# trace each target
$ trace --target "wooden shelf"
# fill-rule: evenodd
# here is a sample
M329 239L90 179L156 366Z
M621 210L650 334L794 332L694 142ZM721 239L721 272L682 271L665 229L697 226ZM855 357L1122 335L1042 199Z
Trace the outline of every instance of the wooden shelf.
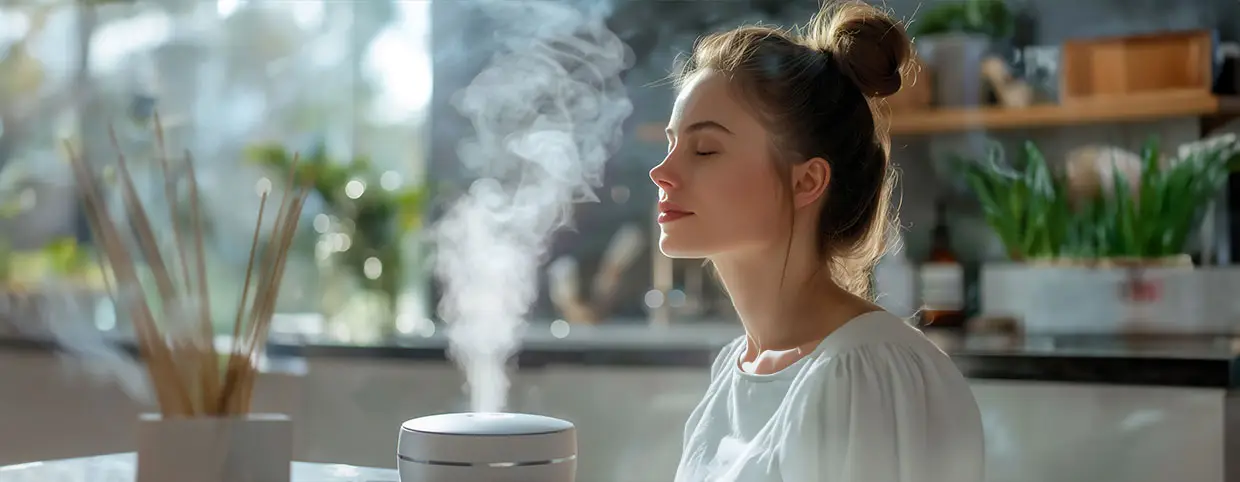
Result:
M1151 121L1171 118L1212 116L1240 112L1240 98L1218 97L1198 92L1174 92L1162 94L1116 97L1074 101L1066 104L1054 104L1012 109L996 107L977 109L943 109L918 112L896 112L891 115L891 134L896 135L911 135L980 130L996 130Z
M1040 105L1024 108L987 107L976 109L942 109L894 112L891 116L891 135L920 135L978 130L1006 130L1096 124L1109 124L1151 121L1162 119L1194 117L1234 116L1240 113L1240 97L1218 97L1194 91L1105 98L1061 104ZM664 125L646 124L638 127L637 135L640 140L648 142L665 142Z

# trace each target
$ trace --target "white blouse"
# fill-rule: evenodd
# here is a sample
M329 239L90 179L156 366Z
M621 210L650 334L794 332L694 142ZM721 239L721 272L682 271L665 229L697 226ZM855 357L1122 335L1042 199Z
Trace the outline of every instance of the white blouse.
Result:
M984 477L984 441L980 413L968 383L951 360L920 332L889 312L872 312L853 319L825 338L813 352L774 374L757 375L741 371L738 363L747 346L744 336L726 346L713 364L710 387L688 421L675 482L982 482Z

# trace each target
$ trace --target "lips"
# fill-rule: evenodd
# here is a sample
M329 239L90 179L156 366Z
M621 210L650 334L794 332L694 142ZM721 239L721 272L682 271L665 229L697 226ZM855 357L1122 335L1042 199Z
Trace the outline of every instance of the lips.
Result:
M659 213L656 221L661 224L668 223L694 215L694 213L675 204L667 201L662 201L658 203L658 209Z

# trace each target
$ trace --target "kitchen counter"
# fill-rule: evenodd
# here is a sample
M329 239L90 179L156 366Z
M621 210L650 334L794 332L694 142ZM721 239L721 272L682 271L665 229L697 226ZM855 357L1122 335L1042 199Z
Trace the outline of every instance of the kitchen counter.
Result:
M1216 388L1240 388L1240 337L1224 335L1172 336L1053 335L1021 336L1003 335L976 335L930 330L926 334L955 360L963 373L972 379L1012 380ZM555 365L637 367L708 367L722 346L743 333L737 326L704 323L656 328L638 324L560 327L556 333L546 325L530 325L525 333L521 351L514 359L520 369L537 369ZM301 360L343 358L444 362L448 361L448 340L440 334L418 335L371 343L344 342L327 336L281 334L273 334L264 361L270 371L295 371L304 369ZM53 349L56 345L47 341L0 337L0 349Z
M137 470L137 458L135 453L118 453L91 457L33 462L4 466L0 466L0 482L47 482L51 481L74 482L130 482L135 479ZM291 462L291 482L398 482L399 476L395 470L335 464Z

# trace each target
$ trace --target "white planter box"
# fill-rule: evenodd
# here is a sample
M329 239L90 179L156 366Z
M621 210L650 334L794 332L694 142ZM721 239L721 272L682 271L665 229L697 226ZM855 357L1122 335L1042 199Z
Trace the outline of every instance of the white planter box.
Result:
M292 422L285 414L253 414L243 417L217 418L163 418L157 414L145 414L140 417L138 432L137 463L137 482L290 482L292 456Z
M984 265L980 281L982 313L988 316L1011 316L1020 319L1027 333L1164 333L1168 334L1233 333L1240 318L1240 268L1214 267L1103 268L1029 265L1014 263Z

